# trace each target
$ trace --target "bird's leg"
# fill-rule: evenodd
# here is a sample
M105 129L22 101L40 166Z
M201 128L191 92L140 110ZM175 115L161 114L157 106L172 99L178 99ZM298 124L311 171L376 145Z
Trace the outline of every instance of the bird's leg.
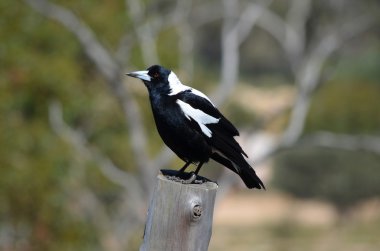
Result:
M204 162L200 162L197 167L195 171L190 173L191 175L188 179L184 179L183 182L183 184L190 184L194 182L196 180L198 172L199 172ZM178 171L181 173L183 173L186 169L191 163L191 161L187 162L186 162L184 166Z
M200 162L197 167L195 171L196 172L191 172L191 177L184 181L183 183L186 184L190 184L194 182L196 180L198 172L199 172L204 162Z
M197 175L201 168L204 162L200 162L197 167L194 173Z
M191 161L187 161L189 162L186 162L184 166L178 171L182 173L186 170L186 169L191 163Z
M188 178L187 179L183 177L182 179L183 179L182 183L185 184L189 184L193 183L196 179L197 177L196 173L192 172L191 171L191 176ZM187 161L189 162L186 162L184 166L178 171L183 174L186 169L191 163L191 161Z

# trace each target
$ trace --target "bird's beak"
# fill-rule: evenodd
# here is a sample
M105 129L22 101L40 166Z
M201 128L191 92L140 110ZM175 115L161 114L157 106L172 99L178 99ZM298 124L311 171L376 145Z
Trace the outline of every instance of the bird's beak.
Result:
M145 71L137 71L128 73L125 75L129 75L128 76L140 79L144 81L151 81L151 77L148 75L148 71L144 70Z

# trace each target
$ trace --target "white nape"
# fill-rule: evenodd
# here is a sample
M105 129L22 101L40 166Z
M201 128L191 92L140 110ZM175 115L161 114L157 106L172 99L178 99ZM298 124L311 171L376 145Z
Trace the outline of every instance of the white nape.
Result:
M181 83L181 82L178 78L174 72L171 72L168 77L168 80L171 92L168 94L171 96L175 95L181 92L190 90L193 94L201 97L207 100L214 106L214 105L211 101L205 94L200 91L193 88L185 85Z
M169 86L171 91L169 94L170 96L175 95L179 93L187 90L191 90L191 87L187 86L182 84L174 72L171 72L168 77Z

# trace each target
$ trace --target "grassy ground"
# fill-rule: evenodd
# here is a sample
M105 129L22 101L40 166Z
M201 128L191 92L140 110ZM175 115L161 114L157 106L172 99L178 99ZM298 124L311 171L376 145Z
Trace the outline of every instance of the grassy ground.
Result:
M209 251L221 251L225 250L244 251L252 250L259 251L302 251L306 250L311 251L337 251L341 250L350 251L374 251L379 250L380 244L380 221L375 222L359 223L344 223L326 228L322 227L309 227L289 224L289 223L258 227L252 226L236 227L238 226L216 226L214 229Z
M379 201L358 207L344 217L336 213L327 213L332 209L320 202L316 203L299 201L291 198L267 193L265 196L257 195L235 195L220 204L216 212L213 228L213 234L208 251L222 251L226 250L243 251L328 251L378 251L380 246L380 205ZM296 209L303 207L306 211L305 203L313 206L314 212L309 209L306 214L313 218L324 217L329 219L309 219L299 216L306 213ZM257 215L250 218L246 214L248 205L251 209L251 215ZM251 203L258 202L254 208ZM262 216L256 213L261 210ZM231 217L236 220L231 221Z

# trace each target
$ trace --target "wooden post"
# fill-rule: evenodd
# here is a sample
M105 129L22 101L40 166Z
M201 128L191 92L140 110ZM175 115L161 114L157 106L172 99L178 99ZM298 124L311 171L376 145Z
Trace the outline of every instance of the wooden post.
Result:
M169 179L162 174L157 175L157 182L152 200L149 207L143 242L139 251L203 251L207 250L211 236L214 204L218 185L214 182L206 181L201 184L184 184Z

